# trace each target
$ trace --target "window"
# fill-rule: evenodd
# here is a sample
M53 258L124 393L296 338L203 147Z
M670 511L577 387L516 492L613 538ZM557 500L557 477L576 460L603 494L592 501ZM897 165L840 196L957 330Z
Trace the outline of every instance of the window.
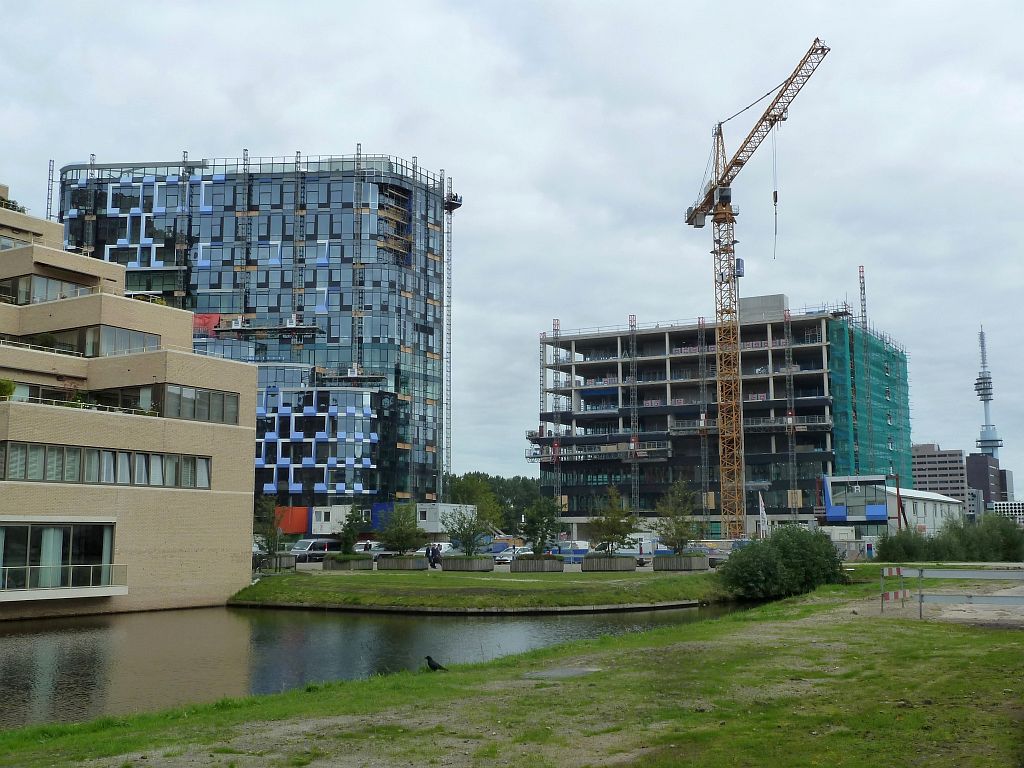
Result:
M115 483L115 456L114 451L100 450L101 468L101 482L111 484Z
M81 455L82 449L77 447L66 447L65 452L64 475L63 482L79 482L81 479Z
M7 475L7 480L16 480L25 479L27 448L26 444L17 444L11 443L8 450Z
M196 471L197 473L196 488L210 489L210 475L209 471L210 459L203 457L196 457Z
M118 452L117 457L117 484L131 484L131 454L127 452Z
M148 466L149 462L149 455L144 453L135 453L135 460L134 483L137 485L149 485L149 480Z
M28 447L26 479L31 480L43 480L45 446L30 444Z
M85 456L85 483L99 483L99 470L100 462L98 449L86 449Z
M62 446L46 446L46 453L45 478L48 482L61 482L63 478L64 450Z
M179 457L176 455L164 455L164 487L175 487L178 483L178 469Z
M238 395L234 393L225 393L224 408L224 423L229 424L238 424Z
M186 456L182 456L180 460L181 487L188 488L192 488L196 486L196 476L195 457Z
M150 457L150 486L163 486L163 456L159 454L155 454Z

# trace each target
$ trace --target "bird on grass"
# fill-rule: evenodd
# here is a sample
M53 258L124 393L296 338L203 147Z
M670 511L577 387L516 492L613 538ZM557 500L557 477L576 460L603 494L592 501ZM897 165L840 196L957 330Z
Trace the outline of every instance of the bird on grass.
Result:
M427 655L425 658L427 662L428 668L432 671L448 671L447 668L442 665L433 659L431 656Z

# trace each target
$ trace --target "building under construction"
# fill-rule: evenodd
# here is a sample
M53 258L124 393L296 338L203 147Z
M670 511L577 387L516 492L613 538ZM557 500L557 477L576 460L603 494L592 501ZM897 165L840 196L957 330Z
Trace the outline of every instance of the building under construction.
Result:
M715 350L715 326L702 320L639 325L632 320L623 328L563 332L558 321L540 339L540 428L528 432L527 460L541 464L541 483L545 493L561 498L562 521L572 525L574 536L587 538L587 522L611 485L642 515L653 516L656 503L674 481L684 479L697 493L709 536L720 536ZM847 304L790 313L785 295L744 298L740 302L742 407L745 483L746 532L754 532L761 498L770 521L825 519L820 481L824 475L897 475L908 487L911 482L911 451L907 359L903 348L853 314Z
M354 155L277 157L218 159L131 163L78 163L60 169L59 209L68 249L127 266L127 294L195 311L194 346L200 351L259 364L255 468L256 492L276 496L280 504L303 506L382 502L398 499L438 501L445 470L450 466L450 378L451 220L462 199L452 192L450 179L397 157L363 154L359 147ZM165 404L175 417L202 420L210 416L188 388L178 388Z

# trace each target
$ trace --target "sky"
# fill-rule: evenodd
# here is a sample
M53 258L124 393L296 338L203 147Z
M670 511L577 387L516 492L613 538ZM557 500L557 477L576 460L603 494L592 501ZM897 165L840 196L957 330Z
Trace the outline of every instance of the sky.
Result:
M1024 64L1019 32L1024 26L1024 6L1011 2L673 2L393 0L389 2L182 2L138 5L43 1L4 5L0 74L0 180L31 213L45 215L47 162L119 162L242 155L353 154L358 142L365 153L399 155L450 175L465 204L455 215L453 239L453 471L536 475L536 466L525 463L526 432L538 423L538 335L559 318L564 333L584 327L623 326L634 313L640 324L714 316L710 229L689 229L683 215L698 195L711 148L713 126L785 80L817 36L833 49L793 103L773 145L766 140L735 181L737 255L746 261L742 295L786 293L793 309L847 301L859 311L858 266L865 266L869 322L904 345L909 356L912 440L972 451L984 416L972 387L979 370L978 329L984 325L995 392L993 419L1005 443L1000 464L1024 474L1024 403L1015 386L1024 379L1024 356L1015 353L1021 314L1024 237ZM760 113L758 106L725 125L726 149L734 152ZM777 241L771 199L775 182L779 193Z

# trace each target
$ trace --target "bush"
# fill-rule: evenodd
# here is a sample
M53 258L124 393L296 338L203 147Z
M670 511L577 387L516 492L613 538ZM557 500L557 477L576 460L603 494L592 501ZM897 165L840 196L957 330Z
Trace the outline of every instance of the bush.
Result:
M551 560L564 561L564 556L547 553L525 553L516 556L516 559L523 560Z
M821 532L811 532L799 526L785 526L776 530L769 539L754 542L743 548L732 551L727 561L718 569L728 590L737 596L746 599L765 599L806 593L823 584L844 582L840 557L829 538Z
M365 560L372 559L372 555L368 554L354 553L355 554L337 553L332 553L325 556L324 558L332 561L339 562L358 560Z
M949 520L936 536L928 537L911 530L904 530L892 535L883 536L877 547L877 559L886 562L962 561L967 562L1016 562L1024 559L1024 531L1012 519L999 515L986 515L976 524L972 525L960 520Z

